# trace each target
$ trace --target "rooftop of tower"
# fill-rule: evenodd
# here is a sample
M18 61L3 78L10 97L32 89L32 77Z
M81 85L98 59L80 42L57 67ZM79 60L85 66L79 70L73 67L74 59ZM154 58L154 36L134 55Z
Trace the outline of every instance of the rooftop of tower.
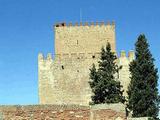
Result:
M115 22L114 21L110 22L108 21L106 22L103 21L99 22L74 22L76 23L71 22L67 23L65 22L61 22L57 23L53 26L58 27L72 26L96 26L100 25L98 26L109 25L115 25Z

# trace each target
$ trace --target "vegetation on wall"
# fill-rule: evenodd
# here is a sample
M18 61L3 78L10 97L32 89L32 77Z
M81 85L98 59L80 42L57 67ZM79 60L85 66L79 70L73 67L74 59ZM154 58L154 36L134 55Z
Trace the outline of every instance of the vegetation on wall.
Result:
M89 81L89 83L93 93L93 96L91 97L92 101L91 104L109 103L116 103L120 102L124 103L125 101L125 97L121 94L123 94L123 90L121 90L122 86L115 76L116 75L118 75L119 69L122 69L116 63L117 58L114 52L111 51L111 47L109 43L108 43L105 48L103 47L102 47L100 60L98 63L98 68L97 70L94 63L92 67L90 70L90 77L91 81Z
M145 36L143 34L139 36L137 41L135 45L135 54L136 58L130 64L130 68L129 68L131 75L131 80L130 84L128 88L128 103L127 107L132 111L132 116L135 117L143 117L147 116L148 117L152 117L157 120L159 105L158 86L158 75L157 71L158 71L154 64L154 59L149 49L149 45Z

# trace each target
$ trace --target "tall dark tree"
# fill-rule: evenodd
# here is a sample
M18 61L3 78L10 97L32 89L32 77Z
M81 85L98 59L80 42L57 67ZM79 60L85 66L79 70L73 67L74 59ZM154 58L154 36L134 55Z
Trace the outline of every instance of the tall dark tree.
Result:
M128 107L132 112L132 116L135 117L143 117L145 116L152 117L155 119L156 119L158 115L159 104L158 87L157 89L158 83L158 77L157 70L155 67L154 63L154 59L149 49L149 43L148 45L147 40L143 34L139 36L137 41L135 45L135 59L130 65L131 81L128 90Z
M121 94L123 94L123 91L121 89L122 87L120 83L115 77L117 75L120 68L116 63L117 58L114 52L111 51L111 47L109 43L106 46L106 48L102 47L101 53L101 57L99 62L98 70L93 63L93 67L90 70L90 77L91 81L89 83L93 93L92 100L92 104L109 103L116 103L120 102L124 103L125 101L125 97Z

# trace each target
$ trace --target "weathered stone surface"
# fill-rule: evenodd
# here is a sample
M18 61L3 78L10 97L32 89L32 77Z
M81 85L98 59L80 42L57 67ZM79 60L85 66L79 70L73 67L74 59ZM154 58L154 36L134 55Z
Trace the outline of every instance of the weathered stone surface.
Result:
M106 24L101 25L100 23L97 25L91 25L84 23L86 25L78 26L76 25L68 26L54 27L55 35L55 54L72 53L88 53L99 52L101 51L101 47L105 45L108 41L111 45L114 52L116 50L115 37L115 24Z
M54 57L50 54L48 54L46 59L42 54L39 54L38 60L39 94L39 104L71 104L88 105L91 100L91 91L90 87L88 83L89 79L89 70L94 62L97 65L100 55L101 47L106 45L107 41L110 43L113 51L116 52L115 47L116 49L115 34L115 24L110 24L104 25L106 24L91 25L71 26L73 25L68 26L65 24L58 24L55 28L55 53ZM126 95L126 91L129 83L130 82L129 77L129 66L130 61L134 59L134 53L130 52L129 54L129 58L125 56L125 52L122 52L120 57L117 61L117 65L122 65L122 69L120 70L119 75L115 75L120 78L119 79L125 90L124 95Z
M126 120L124 112L118 112L114 110L111 109L111 107L108 108L108 106L108 105L99 105L97 109L91 109L95 107L71 105L31 105L29 106L0 106L1 119L4 120L116 120L114 119L120 120L119 117L122 120ZM115 107L115 105L113 105L113 107ZM112 106L112 105L110 105L109 106ZM124 105L119 105L122 106ZM120 108L123 109L125 108ZM96 107L98 106L94 106Z
M117 61L117 64L120 66L122 66L122 68L119 72L119 76L118 74L119 79L118 79L121 83L123 87L124 91L124 96L127 96L127 92L128 86L130 82L130 78L129 65L132 60L133 62L134 56L134 52L132 51L129 52L127 57L125 51L121 51L120 56Z
M125 117L125 105L118 103L120 104L100 104L92 106L91 105L90 116L90 120L123 120L127 119Z
M138 118L127 118L127 120L149 120L149 117L140 117Z

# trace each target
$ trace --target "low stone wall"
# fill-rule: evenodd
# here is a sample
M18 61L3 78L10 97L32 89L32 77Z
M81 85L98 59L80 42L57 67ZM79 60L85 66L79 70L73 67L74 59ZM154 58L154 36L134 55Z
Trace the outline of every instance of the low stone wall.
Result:
M90 120L125 120L125 105L121 104L99 104L97 105L91 106L90 113Z
M117 111L114 109L113 108L117 107L119 110L119 108L118 104L111 105L107 105L103 104L105 105L87 106L69 105L36 105L18 106L20 105L12 106L0 106L0 120L126 120L125 117L125 112L122 110Z
M149 117L141 117L139 118L127 118L127 120L149 120Z

